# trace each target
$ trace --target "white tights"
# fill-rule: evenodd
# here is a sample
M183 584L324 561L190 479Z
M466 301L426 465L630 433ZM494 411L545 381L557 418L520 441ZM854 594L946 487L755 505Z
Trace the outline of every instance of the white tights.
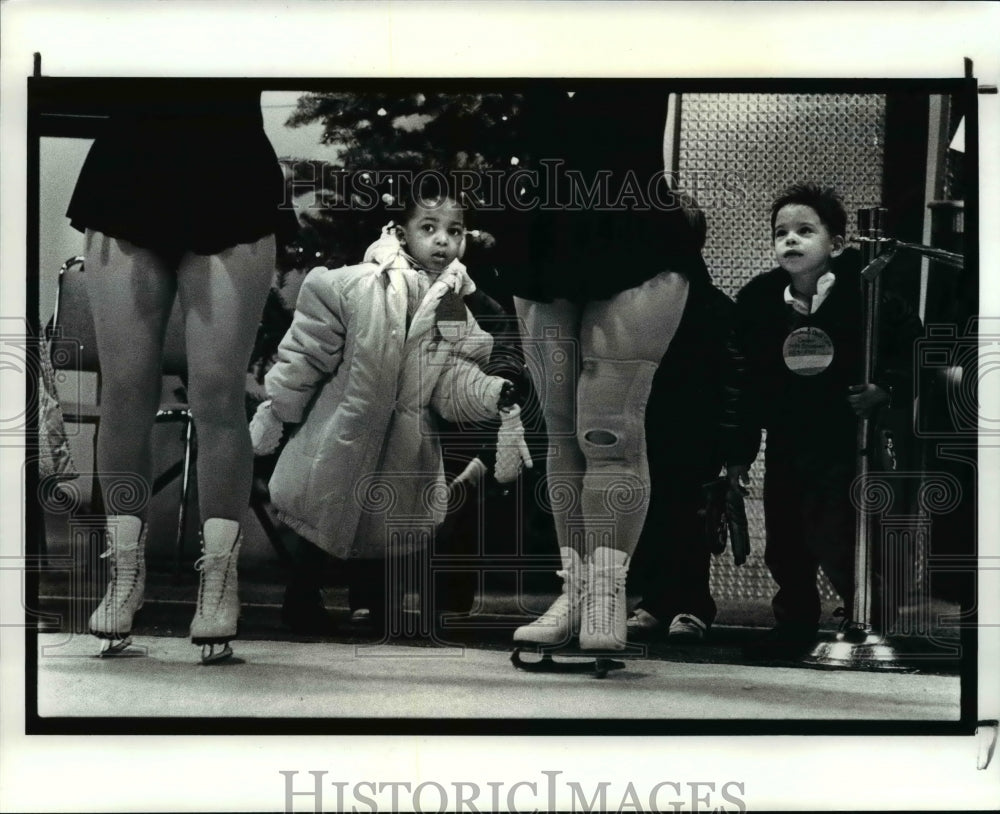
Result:
M619 293L611 299L578 304L562 299L547 304L515 298L515 307L529 343L526 355L538 393L549 436L547 463L549 493L559 547L576 550L584 560L598 547L610 547L630 556L636 547L649 505L650 483L646 453L645 410L656 370L679 326L688 294L688 283L681 274L666 271L639 286Z
M108 514L146 515L135 494L147 490L151 474L151 434L161 388L160 369L166 326L176 295L184 315L188 378L188 395L197 434L199 451L198 484L202 521L217 517L242 522L250 492L252 455L244 404L245 376L259 321L275 268L275 240L272 235L207 256L187 253L176 259L88 229L86 236L86 276L102 371L102 416L98 437L97 459Z

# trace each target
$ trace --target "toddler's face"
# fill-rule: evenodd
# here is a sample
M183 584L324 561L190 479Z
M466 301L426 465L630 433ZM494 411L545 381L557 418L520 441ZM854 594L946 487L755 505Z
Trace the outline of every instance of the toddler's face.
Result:
M812 207L800 204L790 204L780 209L776 215L773 236L774 249L779 265L793 276L825 273L830 259L837 256L844 250L844 236L831 236L828 229Z
M401 243L413 259L422 267L428 270L439 272L444 270L458 257L465 232L463 210L452 200L447 199L418 205L409 220L401 227L399 237Z

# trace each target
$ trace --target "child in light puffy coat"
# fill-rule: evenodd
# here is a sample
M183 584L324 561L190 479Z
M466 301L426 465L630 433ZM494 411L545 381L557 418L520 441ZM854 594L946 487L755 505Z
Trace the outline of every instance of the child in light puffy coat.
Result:
M359 265L337 269L313 268L303 283L292 324L279 347L277 361L265 377L268 399L260 406L250 426L257 454L275 450L285 425L295 425L270 480L271 500L281 520L307 540L339 559L401 563L404 555L425 550L448 505L437 425L438 416L454 423L502 417L501 440L509 453L498 455L498 479L514 479L522 462L531 465L509 383L480 369L490 355L493 339L477 325L461 298L476 289L460 261L465 239L464 210L454 199L442 196L431 199L413 198L397 227L386 229Z

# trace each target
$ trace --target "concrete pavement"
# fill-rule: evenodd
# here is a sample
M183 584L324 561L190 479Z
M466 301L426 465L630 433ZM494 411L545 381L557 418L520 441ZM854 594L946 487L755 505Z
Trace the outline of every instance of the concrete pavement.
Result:
M198 649L182 637L136 636L134 657L98 658L92 636L59 633L39 635L38 710L39 716L137 717L414 718L542 718L891 721L954 721L959 717L959 676L848 671L638 659L600 681L591 676L524 673L511 667L507 650L469 647L426 647L397 644L253 640L234 642L235 657L231 662L207 667L198 663Z

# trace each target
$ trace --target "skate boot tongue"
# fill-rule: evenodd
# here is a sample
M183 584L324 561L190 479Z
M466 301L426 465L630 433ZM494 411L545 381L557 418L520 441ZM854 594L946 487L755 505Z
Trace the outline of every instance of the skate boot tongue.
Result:
M586 650L621 650L625 648L627 638L625 585L627 574L628 556L623 552L604 547L596 549L591 560L591 571L584 603L583 621L580 633L580 647Z
M232 520L217 518L213 518L206 521L203 528L203 552L206 557L228 556L232 549L239 535L240 529L240 524Z
M102 556L113 555L115 550L123 550L133 548L138 545L143 528L142 520L138 517L125 515L109 516L107 522L108 550Z

